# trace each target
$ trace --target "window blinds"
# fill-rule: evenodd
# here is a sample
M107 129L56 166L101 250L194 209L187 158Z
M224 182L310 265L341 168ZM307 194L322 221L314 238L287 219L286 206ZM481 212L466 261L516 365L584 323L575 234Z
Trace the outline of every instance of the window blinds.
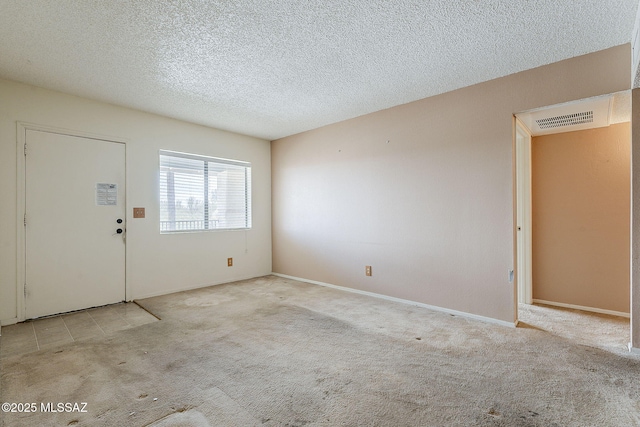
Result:
M160 150L160 233L230 229L244 229L251 228L251 164L247 162L215 158L183 153Z

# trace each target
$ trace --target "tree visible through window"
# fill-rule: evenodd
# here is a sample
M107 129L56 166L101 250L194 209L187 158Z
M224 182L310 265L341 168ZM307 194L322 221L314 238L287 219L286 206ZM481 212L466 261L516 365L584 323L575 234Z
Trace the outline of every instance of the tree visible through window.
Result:
M251 164L247 162L215 158L160 150L160 232L194 231L224 229L242 229L251 228Z

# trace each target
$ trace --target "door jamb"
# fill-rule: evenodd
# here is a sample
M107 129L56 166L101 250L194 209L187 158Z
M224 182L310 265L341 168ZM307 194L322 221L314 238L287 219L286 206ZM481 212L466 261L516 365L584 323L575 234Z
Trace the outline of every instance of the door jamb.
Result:
M516 249L515 253L516 265L516 281L517 303L532 304L532 207L531 203L532 197L531 166L531 134L527 127L516 116L514 134L514 143L516 154L516 171L515 175L516 199L515 225L514 230L516 237ZM519 279L524 279L524 283L520 283Z
M19 121L16 123L17 145L16 156L17 204L16 231L17 229L16 276L16 321L20 322L26 320L25 303L26 259L26 231L25 226L26 204L26 154L25 147L27 130L39 131L124 144L125 152L125 224L129 224L127 208L129 204L129 189L127 183L127 176L129 175L127 157L128 157L127 140L123 138L97 134L88 132L67 129L51 126ZM125 301L131 301L131 291L129 287L128 254L126 240L125 241Z

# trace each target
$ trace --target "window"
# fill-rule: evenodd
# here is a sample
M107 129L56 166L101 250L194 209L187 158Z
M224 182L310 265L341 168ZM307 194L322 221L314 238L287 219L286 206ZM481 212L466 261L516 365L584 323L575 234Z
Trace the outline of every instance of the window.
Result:
M251 228L251 163L245 162L160 150L160 233L229 229L244 229Z

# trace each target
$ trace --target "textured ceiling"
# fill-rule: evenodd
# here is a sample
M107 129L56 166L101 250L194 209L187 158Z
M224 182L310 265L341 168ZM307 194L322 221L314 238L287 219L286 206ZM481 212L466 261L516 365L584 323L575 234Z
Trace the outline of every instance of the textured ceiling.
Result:
M0 0L0 77L250 135L274 139L545 64L630 42L638 0L394 0L238 0L234 1L80 0Z

